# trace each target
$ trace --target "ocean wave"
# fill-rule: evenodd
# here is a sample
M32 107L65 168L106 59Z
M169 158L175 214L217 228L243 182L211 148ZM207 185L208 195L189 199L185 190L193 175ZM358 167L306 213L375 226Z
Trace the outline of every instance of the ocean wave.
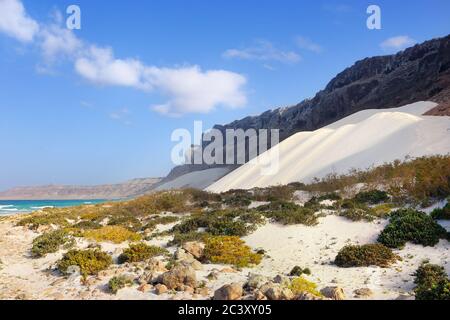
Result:
M1 210L5 208L10 208L15 206L13 205L0 205L0 210Z
M0 210L0 211L5 212L16 212L20 210L16 208L14 208L6 209L4 208Z

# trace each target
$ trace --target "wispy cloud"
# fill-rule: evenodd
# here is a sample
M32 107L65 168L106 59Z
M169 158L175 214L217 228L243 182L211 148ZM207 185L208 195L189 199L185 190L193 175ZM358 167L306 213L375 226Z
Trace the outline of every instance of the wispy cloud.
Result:
M130 112L128 108L124 108L120 110L109 114L109 117L114 120L116 121L120 121L122 124L126 125L130 125L133 123L129 120L129 116Z
M39 29L39 24L34 20L28 16L23 5L20 1L16 0L0 0L0 32L3 32L19 41L24 42L32 42Z
M319 53L323 52L323 47L318 44L314 42L308 38L302 36L298 36L295 38L295 42L298 47L315 53Z
M387 39L380 44L381 48L385 51L397 51L402 50L413 45L417 43L417 41L408 36L395 36L397 37L392 37Z
M293 51L284 51L277 48L270 42L265 40L257 40L255 44L249 47L237 49L235 48L226 50L223 54L223 58L234 59L250 60L263 61L273 61L290 64L294 64L301 61L301 56L297 53Z
M70 30L61 27L60 15L53 13L56 18L53 24L40 24L27 15L25 8L20 0L0 0L0 31L20 41L31 43L39 47L46 63L39 69L43 71L49 71L48 65L56 61L67 60L73 62L76 73L89 82L98 85L128 87L155 93L165 98L167 102L153 109L164 114L207 113L220 106L233 108L245 106L247 102L246 93L244 89L247 79L240 74L224 70L202 70L200 66L190 65L179 67L165 68L149 65L135 58L116 58L112 48L99 46L95 44L88 43L79 38ZM295 59L288 54L283 59Z

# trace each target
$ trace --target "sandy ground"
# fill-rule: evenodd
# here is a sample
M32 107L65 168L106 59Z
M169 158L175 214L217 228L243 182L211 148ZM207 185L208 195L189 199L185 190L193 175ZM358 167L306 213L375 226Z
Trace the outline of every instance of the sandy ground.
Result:
M344 174L353 168L365 169L374 165L378 165L399 159L403 159L407 156L416 157L430 155L450 153L450 117L421 116L437 104L430 102L419 102L399 108L376 110L366 110L352 115L328 126L312 132L300 132L281 142L277 147L270 150L235 170L205 189L212 192L223 192L232 189L250 189L256 187L264 187L301 181L306 183L315 177L320 178L330 173ZM267 170L272 162L274 171Z
M285 226L269 223L243 239L253 248L264 248L268 255L257 268L240 270L236 273L221 273L216 281L209 281L207 285L211 292L225 284L233 282L245 282L249 273L254 273L272 277L289 272L294 266L309 267L313 274L307 278L317 283L319 289L328 286L342 286L348 299L352 299L354 289L369 288L375 293L370 299L394 299L401 295L408 295L414 287L412 275L423 260L428 259L430 262L443 265L450 274L450 246L448 241L443 240L433 248L409 244L402 250L396 252L404 259L389 268L370 267L366 268L339 268L331 264L340 248L348 244L360 244L373 243L387 222L381 221L371 223L363 222L353 222L341 217L330 215L320 219L319 226L309 227L300 225L292 226ZM15 227L10 218L0 220L0 299L24 298L29 299L193 299L192 295L184 293L157 295L152 292L143 293L137 290L137 286L123 289L116 295L109 294L106 289L106 284L112 275L134 271L117 265L96 280L92 277L92 283L88 286L80 284L80 278L67 279L49 269L62 255L62 251L40 259L32 259L28 256L32 240L38 234L22 227ZM198 280L206 280L206 276L214 269L221 270L226 266L203 264L203 270L197 272ZM127 244L117 245L103 242L102 249L117 257ZM171 238L154 239L149 244L164 245ZM79 241L78 247L86 247L89 242ZM450 231L450 224L442 224ZM194 299L206 299L197 295Z

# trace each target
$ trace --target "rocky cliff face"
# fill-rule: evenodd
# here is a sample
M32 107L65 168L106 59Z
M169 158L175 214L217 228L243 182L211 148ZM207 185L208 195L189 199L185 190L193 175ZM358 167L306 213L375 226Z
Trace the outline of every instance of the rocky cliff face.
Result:
M443 38L434 39L412 47L394 55L367 58L356 63L339 74L329 82L325 89L317 93L315 97L304 101L294 106L268 111L258 116L244 118L226 125L217 125L213 128L223 131L227 129L280 129L280 141L298 132L315 130L362 110L392 108L423 100L430 100L440 103L440 110L435 110L434 115L443 115L448 113L448 106L450 99L450 35ZM171 179L182 174L211 167L204 165L185 165L173 169L166 179Z

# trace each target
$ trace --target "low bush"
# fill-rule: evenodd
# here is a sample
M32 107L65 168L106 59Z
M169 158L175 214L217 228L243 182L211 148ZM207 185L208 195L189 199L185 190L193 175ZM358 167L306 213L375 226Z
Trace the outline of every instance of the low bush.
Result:
M420 244L424 246L433 246L437 244L439 240L448 237L446 230L438 224L428 215L426 213L410 209L402 209L391 213L390 222L381 233L378 238L379 242L391 248L402 248L407 242L411 242L415 244Z
M121 255L119 256L118 261L121 264L128 262L138 262L143 261L156 256L163 255L167 254L169 252L165 249L157 246L150 246L144 243L139 243L137 244L130 244L129 248L125 249Z
M156 217L152 217L142 229L144 230L149 229L149 230L153 230L155 229L157 225L165 225L173 223L178 221L179 219L178 217L172 216L154 216Z
M378 204L389 200L389 196L388 195L385 191L375 190L371 190L369 191L361 192L356 195L354 199L356 201L362 203L374 204Z
M121 275L122 276L116 276L110 279L108 283L108 287L111 292L111 293L116 294L121 289L133 284L133 282L129 277Z
M381 244L369 244L365 245L351 245L343 247L339 252L334 261L337 266L345 268L354 267L366 267L370 266L389 267L393 263L399 259L399 257L393 253L391 249L386 247Z
M207 232L214 235L241 236L245 236L252 232L257 228L258 224L251 221L257 217L254 213L250 216L248 211L235 209L233 210L220 210L194 215L183 221L177 225L172 229L172 232L177 233L186 233L197 232L199 228L203 228Z
M87 230L83 233L83 237L94 240L100 242L106 242L121 243L125 241L137 241L141 239L140 235L125 228L121 226L106 226L99 229Z
M450 300L450 282L445 271L443 267L427 263L423 263L418 269L415 273L415 278L414 283L416 284L416 288L414 289L416 297L416 300Z
M252 265L257 265L261 262L262 256L256 253L253 253L250 247L244 244L246 243L238 237L234 236L214 236L206 239L204 253L206 259L212 263L229 264L234 265L237 267L248 267Z
M140 220L135 217L131 215L123 214L125 215L118 215L112 216L108 222L108 225L113 226L121 226L126 228L130 230L131 231L135 232L139 231L142 227L142 224Z
M431 212L431 217L436 220L450 220L450 203L447 203L445 207L436 209Z
M266 217L284 225L303 224L309 226L315 225L318 223L317 218L313 209L299 206L295 204L290 202L277 201L275 202L271 202L270 204L258 207L256 210L262 213Z
M46 233L45 233L37 237L33 240L31 251L32 256L37 258L42 257L49 253L53 253L58 251L63 245L69 246L73 244L73 240L69 235L69 234L62 230L58 230Z
M107 269L112 263L112 259L110 255L106 253L99 250L93 249L89 249L85 250L71 250L64 254L63 258L57 262L57 266L59 270L64 274L70 266L78 266L82 275L84 276L97 274L99 271Z
M173 240L169 241L168 245L171 246L175 246L173 245L179 246L187 242L196 241L205 242L207 238L211 236L211 234L204 232L198 232L194 231L194 232L183 233L179 233L179 232L174 233L174 237Z
M311 272L309 268L304 268L304 269L298 266L295 266L291 271L289 274L289 276L294 276L299 277L304 274L309 275L311 275Z
M90 229L98 229L102 227L102 225L95 221L85 220L84 220L72 226L72 228L85 230Z
M322 294L317 290L317 286L314 282L309 281L302 277L297 277L291 281L291 283L289 287L293 293L297 295L303 293L308 293L318 297L322 297Z

